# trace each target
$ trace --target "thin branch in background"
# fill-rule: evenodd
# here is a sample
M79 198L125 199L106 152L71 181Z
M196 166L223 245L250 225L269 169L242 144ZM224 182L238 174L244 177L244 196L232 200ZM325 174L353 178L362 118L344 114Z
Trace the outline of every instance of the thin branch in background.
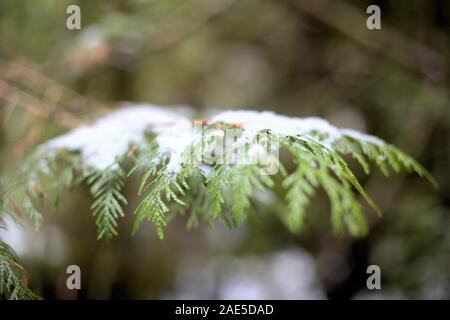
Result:
M35 116L46 120L53 119L57 123L69 128L73 128L80 125L84 122L78 118L73 116L72 114L62 110L57 110L53 111L54 105L48 104L28 93L11 85L0 79L0 98L7 102L23 109L27 112Z
M350 4L340 1L318 0L312 4L311 1L299 0L295 0L294 3L298 9L309 14L318 19L325 24L334 28L343 34L366 48L376 52L381 55L388 58L402 66L414 72L425 76L429 79L438 83L447 76L444 72L446 71L445 65L446 61L442 54L435 49L429 46L408 37L384 24L382 28L384 32L373 32L365 27L367 16Z
M21 58L9 61L0 73L0 78L2 78L6 81L16 83L21 85L37 94L41 95L43 100L54 107L60 105L67 108L72 111L77 113L89 110L105 110L109 108L109 105L103 102L84 96L48 77L44 75L40 68L40 67L28 60Z
M160 26L156 28L157 32L150 32L148 38L151 39L156 40L154 45L150 46L146 53L141 56L143 58L149 55L166 51L175 48L197 32L203 29L207 24L224 15L236 5L240 2L236 0L229 0L225 1L217 1L214 3L208 3L208 10L205 11L202 5L198 7L190 8L183 10L178 14L174 14L174 18L166 21ZM180 29L179 21L183 21L183 16L194 14L197 15L196 19L192 19L195 23L192 22L188 25L183 25ZM203 8L203 12L198 10Z
M49 121L61 127L72 129L80 126L86 123L86 112L90 115L97 113L104 114L109 110L106 104L81 95L43 74L36 65L24 59L15 59L3 65L0 71L0 101L3 100L0 110L3 117L2 125L6 127L10 124L16 111L20 108L24 113L21 117L21 124L26 128L11 151L15 159L20 159L27 150L38 143L43 138L45 125Z

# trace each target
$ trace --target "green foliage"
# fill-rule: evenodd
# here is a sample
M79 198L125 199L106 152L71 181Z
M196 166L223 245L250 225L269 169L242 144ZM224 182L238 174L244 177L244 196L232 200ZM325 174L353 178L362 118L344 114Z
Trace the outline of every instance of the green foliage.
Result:
M179 195L185 195L185 191L188 187L186 180L187 176L180 175L175 178L167 171L167 167L163 166L156 174L155 178L147 186L143 187L142 192L146 192L145 197L135 211L135 217L133 225L133 233L135 233L143 220L148 220L154 223L156 227L157 234L160 239L164 239L164 228L166 224L165 214L170 210L166 202L174 201L180 205L185 206L185 203L180 199ZM143 182L145 184L144 179Z
M98 228L98 239L103 239L108 240L117 235L117 227L119 218L124 216L124 212L122 206L127 204L127 200L121 192L123 186L125 182L126 174L122 168L119 167L115 169L111 169L100 172L95 172L87 178L87 182L90 186L90 191L95 200L92 205L91 209L96 217L96 224Z
M288 189L287 194L289 213L287 217L287 222L290 229L296 232L302 228L306 208L317 187L321 186L327 194L331 202L331 222L336 232L341 233L347 228L352 235L357 236L365 235L367 231L366 221L362 215L361 207L355 197L354 189L359 192L374 209L379 212L378 208L376 207L360 185L356 178L343 159L333 150L307 137L296 138L292 137L283 141L283 146L291 152L298 167L294 172L285 179L283 185Z
M52 210L57 210L62 194L65 189L71 188L77 186L86 176L87 168L82 168L82 163L78 154L63 151L55 153L45 154L38 151L27 156L14 170L0 179L1 212L5 213L14 218L22 218L24 215L32 220L37 230L41 228L43 221L42 208L46 205Z
M21 265L19 260L12 248L2 241L0 239L0 297L4 297L11 300L24 300L37 299L41 298L32 292L25 283L26 275L24 269Z
M270 188L274 185L272 180L269 176L262 173L263 169L257 165L249 165L241 164L233 166L231 165L224 164L216 166L206 180L207 189L212 198L212 212L214 220L220 217L227 226L237 225L246 219L251 207L251 197L258 191L262 191L266 188ZM226 192L228 190L230 194L231 211L233 216L232 224L222 207L225 202Z
M263 189L275 187L273 179L264 172L264 167L258 164L210 162L207 174L198 168L196 162L187 160L192 148L185 151L186 159L178 173L170 172L168 168L169 156L161 153L157 144L150 140L147 146L141 150L138 156L123 155L115 165L104 170L99 170L85 165L79 154L72 152L60 152L53 154L36 153L30 156L4 180L3 210L13 216L19 216L23 213L30 217L38 229L42 222L42 215L35 202L49 203L56 209L63 187L72 187L85 180L95 201L91 206L98 229L98 238L107 240L117 235L118 219L124 216L123 206L128 203L121 191L130 173L140 172L142 177L138 192L143 198L134 213L133 232L137 231L141 223L146 220L151 221L156 227L158 237L163 238L170 204L174 202L183 207L188 203L194 213L190 225L197 225L200 214L205 221L221 220L228 226L237 225L246 219L252 207L252 197ZM418 173L435 185L435 181L426 170L410 157L391 145L344 135L330 145L325 143L327 136L313 131L310 135L278 137L276 133L270 133L280 139L280 147L289 151L297 168L287 176L280 162L281 187L285 189L288 213L280 213L280 217L294 233L302 229L307 207L318 188L322 188L329 197L331 204L331 223L336 232L342 233L346 230L355 237L367 234L367 225L357 195L361 196L378 213L381 213L362 187L344 159L341 155L350 155L360 163L365 172L369 173L369 162L373 162L388 176L390 167L397 172L404 170ZM201 194L203 208L199 212L191 205L196 199L185 194ZM135 165L128 175L123 167L126 158L133 158ZM223 158L228 159L237 149L230 145ZM207 142L211 145L211 137L207 137ZM256 144L256 140L247 144ZM219 142L213 139L213 144ZM196 188L189 188L190 184Z
M138 193L140 195L145 194L144 198L134 212L134 219L132 228L132 232L136 233L142 221L147 220L153 222L156 227L157 234L160 239L164 239L164 228L166 225L166 213L170 211L166 202L173 201L182 206L186 205L179 197L185 195L185 191L189 188L186 180L192 173L193 168L187 165L183 166L181 172L176 176L169 172L167 168L167 157L158 156L158 146L154 143L150 143L148 147L144 150L143 162L137 164L144 167L143 174Z
M330 143L327 134L315 131L307 135L283 136L275 132L268 132L269 139L279 139L280 147L289 151L296 166L294 170L288 174L278 158L268 160L280 168L277 179L267 174L265 166L259 163L238 163L210 160L206 165L206 170L191 158L195 146L186 147L178 171L172 171L169 165L172 156L163 152L156 142L156 135L150 136L146 147L139 147L136 151L118 158L114 165L102 170L87 165L79 153L61 150L51 153L36 152L32 154L2 181L2 211L17 219L23 213L32 219L38 229L42 223L42 213L36 208L57 207L63 189L73 187L82 182L86 182L94 199L91 207L98 230L98 239L109 240L118 234L118 220L125 215L123 207L128 201L121 192L129 175L139 173L142 177L137 193L143 198L135 210L132 232L136 232L144 220L154 223L159 238L163 239L165 226L174 215L190 211L188 228L197 226L200 218L210 225L213 220L220 220L230 228L249 218L258 193L266 189L281 188L286 194L287 212L279 212L280 218L293 233L303 230L307 208L318 188L322 188L330 199L331 209L330 222L337 234L349 233L354 236L364 236L369 229L358 197L362 197L379 215L379 210L364 190L342 156L350 155L360 164L366 173L370 172L370 161L388 176L390 167L396 172L404 170L417 173L437 185L429 173L413 159L395 147L378 140L344 134ZM11 298L30 298L34 297L20 279L21 269L11 249L0 242L0 293L9 292ZM207 135L198 144L211 148L222 141ZM238 150L237 145L231 144L225 152L223 159L230 159ZM255 138L246 141L248 157L251 149L259 141ZM134 161L134 167L126 174L128 160Z

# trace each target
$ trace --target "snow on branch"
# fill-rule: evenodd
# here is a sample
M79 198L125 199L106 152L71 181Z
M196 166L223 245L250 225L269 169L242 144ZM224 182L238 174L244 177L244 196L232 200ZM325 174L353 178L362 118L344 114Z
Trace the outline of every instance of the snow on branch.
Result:
M51 140L41 147L51 149L64 149L81 152L84 162L95 169L104 170L109 167L117 165L117 160L129 151L130 145L135 144L140 148L146 147L145 133L148 128L158 134L158 143L164 151L172 154L175 159L192 142L184 137L192 137L192 129L191 122L179 114L164 109L149 105L137 105L132 107L127 107L114 112L98 120L92 125L78 128L66 134Z
M42 225L43 215L39 208L50 208L57 210L63 190L86 183L94 200L91 207L98 230L98 238L107 240L117 235L119 219L124 216L127 198L121 193L126 180L132 174L141 174L141 182L137 193L144 197L134 211L133 232L137 231L142 221L149 220L155 225L157 235L163 239L168 213L189 212L188 228L194 227L202 220L209 224L216 219L231 227L258 213L254 208L259 203L266 206L268 199L278 200L276 215L293 233L303 230L308 206L317 189L322 188L330 200L330 220L333 228L339 235L346 231L353 236L363 236L368 232L368 226L359 201L360 196L379 214L378 209L358 181L343 156L351 155L368 174L372 162L387 176L390 170L416 172L436 186L434 179L420 164L394 146L375 137L349 129L340 129L319 118L293 118L269 112L245 111L225 111L209 119L191 121L179 110L172 110L151 105L134 105L117 110L97 120L91 125L78 128L41 145L0 181L0 223L5 214L17 219L25 215L33 220L37 229ZM0 294L7 294L12 298L37 298L21 280L22 270L12 249L0 240ZM287 150L296 166L290 173L285 169L278 153L279 148ZM275 188L285 190L283 200L273 192Z
M225 111L209 119L192 121L179 111L155 106L142 104L119 109L99 119L91 125L75 129L40 146L9 175L3 179L3 211L13 214L23 211L40 226L42 215L34 204L40 199L58 198L62 189L83 182L87 183L95 200L92 207L99 231L99 238L108 239L116 235L118 219L124 215L123 206L127 202L121 191L127 177L136 172L143 176L139 191L145 197L134 212L134 232L145 219L155 223L158 235L162 238L169 210L191 212L190 226L196 225L199 219L209 222L217 219L230 226L238 224L250 215L261 191L270 192L280 181L287 194L283 202L286 210L276 213L289 229L296 232L303 228L307 207L316 190L321 187L329 196L331 207L331 224L338 233L346 231L355 236L364 235L368 230L358 197L362 197L378 212L377 208L358 181L343 156L351 155L368 174L372 162L388 176L390 167L397 172L401 170L413 171L435 183L433 179L423 167L400 150L378 138L349 129L340 129L320 118L293 118L269 112L245 111ZM259 162L226 161L241 148L247 159L263 155L276 170L268 172L266 167ZM288 173L278 155L278 149L288 149L297 168ZM227 136L231 131L234 135L230 141ZM277 175L283 179L273 179Z

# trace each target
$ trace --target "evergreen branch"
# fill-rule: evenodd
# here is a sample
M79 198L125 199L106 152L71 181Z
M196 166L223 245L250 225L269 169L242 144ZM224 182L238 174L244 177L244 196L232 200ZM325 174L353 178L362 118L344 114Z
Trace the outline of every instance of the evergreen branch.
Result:
M7 244L0 240L0 296L3 296L11 300L31 300L40 299L40 297L31 291L25 283L25 272L19 261L17 256L11 247L10 248Z
M109 169L102 172L95 172L87 178L87 182L90 186L90 191L95 200L94 201L91 208L96 219L96 223L98 230L98 239L102 239L109 240L117 234L118 219L124 216L124 212L121 206L127 204L126 198L122 195L121 191L123 187L126 176L125 171L119 167L114 169Z
M166 213L170 210L166 202L174 201L180 205L185 206L185 203L180 199L179 195L183 196L188 188L186 180L192 172L189 167L185 166L181 173L175 176L168 172L166 163L156 172L154 163L150 163L141 183L140 189L146 192L145 197L136 209L134 213L135 216L132 227L132 234L136 233L143 220L148 220L155 224L157 234L160 239L164 239L164 228L167 224L166 219ZM154 179L146 185L146 182L154 175Z
M207 191L211 198L211 207L213 219L217 219L220 218L225 225L230 226L229 220L227 217L225 212L222 207L225 202L224 194L224 190L228 183L229 170L230 170L229 166L225 165L216 165L206 179Z
M414 172L427 179L436 187L436 181L420 164L397 148L376 138L350 130L340 130L321 119L301 119L278 116L271 113L239 112L227 112L216 117L199 132L194 132L185 120L168 112L151 107L114 115L87 128L72 132L39 149L28 157L15 170L1 179L1 210L17 220L24 214L34 221L36 228L41 226L43 217L36 204L49 203L56 208L64 189L71 188L83 181L87 182L94 200L91 207L98 230L98 238L107 240L118 234L118 220L125 215L123 207L128 202L122 192L126 178L136 171L142 174L138 192L143 198L134 212L132 232L136 233L142 222L148 220L154 224L159 238L163 239L165 227L169 219L190 209L191 214L187 222L188 229L197 226L200 218L209 224L218 219L231 228L250 217L256 192L281 187L286 191L287 213L280 211L279 216L292 232L303 230L307 208L318 188L322 188L329 198L331 207L330 220L333 228L339 235L346 231L355 236L364 236L368 230L367 222L358 199L359 195L380 215L379 210L359 182L342 155L350 155L361 165L365 173L370 173L370 164L374 163L385 175L389 175L389 170ZM10 248L0 242L0 277L1 293L8 292L12 298L32 297L20 280L20 269ZM279 158L272 156L264 146L264 142L280 141L280 147L289 151L296 166L291 174L287 174ZM243 150L244 160L262 156L266 163L231 161ZM225 137L227 129L239 128L237 140L229 142ZM105 129L111 135L112 143L97 138L92 142L89 135L101 135ZM268 175L266 164L278 166L278 180ZM123 117L140 124L124 133ZM124 168L127 159L134 161L134 166L127 175ZM201 164L196 157L197 146L201 151ZM225 150L214 152L217 146L226 146ZM98 150L98 143L102 143L102 150ZM192 139L186 135L197 134Z
M283 145L291 151L298 166L295 172L286 178L283 183L284 187L288 188L287 196L289 213L288 212L287 222L290 229L294 231L300 230L303 226L306 208L317 187L321 186L326 192L331 202L331 218L332 224L336 232L343 233L345 224L351 234L356 236L365 235L367 231L366 223L364 218L361 214L361 208L358 202L355 198L352 187L356 188L373 207L373 203L365 193L353 174L342 159L333 151L319 143L305 138L300 139L292 137L290 139L284 140Z
M229 180L228 184L231 192L231 204L232 202L231 210L233 214L233 219L234 225L239 225L242 221L246 219L251 207L251 198L257 191L262 191L266 188L273 187L274 183L270 177L262 173L262 168L257 165L238 165L231 168L229 172Z

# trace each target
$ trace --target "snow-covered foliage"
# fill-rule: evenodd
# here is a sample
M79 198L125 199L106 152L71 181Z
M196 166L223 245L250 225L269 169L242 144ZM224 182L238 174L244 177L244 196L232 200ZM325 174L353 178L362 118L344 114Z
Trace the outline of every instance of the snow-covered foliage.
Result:
M76 129L64 135L51 140L41 147L48 149L64 149L81 152L83 161L88 165L98 170L103 170L117 166L117 160L129 151L131 145L136 144L138 148L144 148L146 144L145 133L148 128L157 133L157 141L162 153L170 154L171 162L170 169L175 172L179 170L180 157L184 150L192 143L193 133L191 122L178 113L150 105L138 105L131 107L127 107L114 112L98 120L94 124Z
M189 147L201 140L191 121L176 112L150 105L138 105L118 110L100 119L93 124L76 129L66 134L51 140L42 146L44 152L49 152L49 149L63 149L81 152L84 163L98 170L104 170L108 168L116 168L118 159L125 155L134 143L140 149L145 147L147 142L145 136L146 129L155 133L160 155L164 154L169 156L168 170L176 174L180 171L183 160L183 154ZM319 142L330 148L333 142L345 136L370 143L382 145L384 142L378 138L349 129L339 129L333 126L323 119L314 117L308 118L293 118L276 114L267 111L262 112L243 110L245 111L225 111L215 116L210 120L211 124L223 123L228 124L237 124L245 130L235 145L252 142L262 130L268 130L283 137L309 135L316 140L315 133L319 133L322 137ZM223 130L215 129L206 139L218 134L223 135Z
M192 121L176 110L148 105L136 105L117 110L88 125L46 142L29 155L15 170L1 180L2 193L1 202L2 213L17 217L24 213L34 220L37 229L42 223L41 203L49 203L56 209L63 190L83 182L88 184L94 200L92 207L100 239L109 239L117 234L118 220L125 215L123 207L128 201L121 191L130 174L140 174L142 181L138 191L144 197L134 212L134 232L145 219L154 223L159 237L163 237L168 213L190 212L188 227L196 226L201 219L210 224L213 220L220 220L228 226L233 226L258 213L253 208L261 199L258 195L267 194L281 205L278 215L281 221L294 233L303 229L307 207L316 190L321 187L330 198L332 227L338 233L348 232L355 236L366 235L368 227L358 197L362 197L378 212L377 208L358 181L343 156L350 155L369 173L369 162L373 162L388 176L390 167L397 172L403 169L415 172L434 183L433 179L423 167L397 148L375 137L349 129L340 129L319 118L293 118L268 112L246 111L225 111L209 119ZM296 167L287 171L278 155L278 148L288 150ZM265 158L266 162L237 160L232 156L238 152L244 152L244 159ZM0 290L9 290L3 281L1 275L13 269L0 269ZM274 194L273 189L285 191L282 199ZM10 249L1 243L0 254ZM226 138L231 130L234 139Z
M332 125L327 121L321 118L314 117L302 118L297 118L280 115L267 111L261 112L245 110L241 111L225 111L213 117L211 122L238 123L246 130L242 138L249 138L264 130L269 130L285 137L291 136L310 135L316 133L326 134L326 138L320 141L323 144L330 146L334 142L344 136L351 137L358 140L369 142L376 144L384 144L382 140L376 137L358 132L351 129L340 129Z

